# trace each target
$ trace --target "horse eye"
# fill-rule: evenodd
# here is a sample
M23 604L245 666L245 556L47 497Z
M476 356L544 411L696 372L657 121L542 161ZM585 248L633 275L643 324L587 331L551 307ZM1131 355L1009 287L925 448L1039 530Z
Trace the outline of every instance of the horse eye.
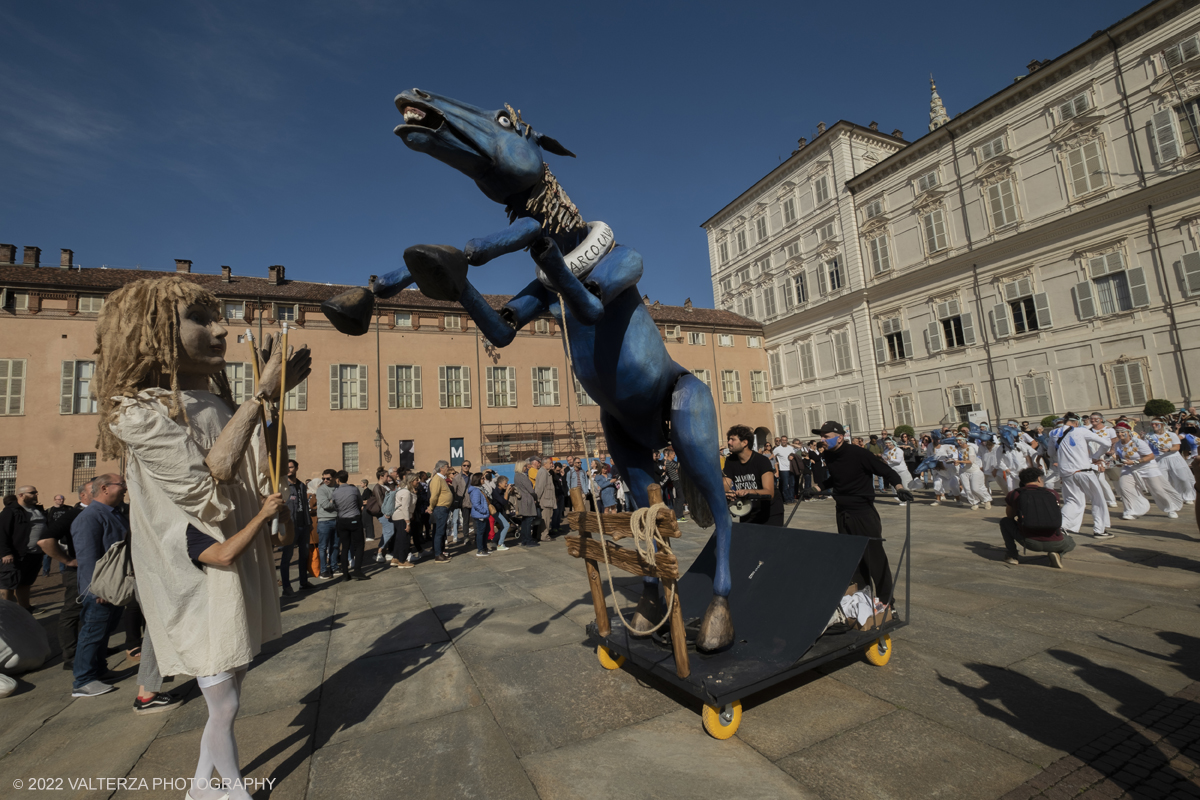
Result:
M512 128L512 122L507 116L501 115L498 119L499 124L503 127L508 128Z

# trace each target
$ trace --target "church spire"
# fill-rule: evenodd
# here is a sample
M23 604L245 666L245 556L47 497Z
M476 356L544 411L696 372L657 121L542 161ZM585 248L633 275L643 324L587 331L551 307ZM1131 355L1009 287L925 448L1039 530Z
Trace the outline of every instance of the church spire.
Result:
M932 74L930 80L931 87L930 120L929 129L931 132L950 121L942 101L939 95Z

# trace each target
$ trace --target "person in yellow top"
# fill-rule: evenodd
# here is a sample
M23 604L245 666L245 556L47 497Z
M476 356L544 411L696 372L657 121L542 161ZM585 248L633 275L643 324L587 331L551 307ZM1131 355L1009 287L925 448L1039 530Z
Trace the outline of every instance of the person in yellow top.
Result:
M447 524L454 495L447 478L451 468L447 460L441 460L436 463L435 472L429 481L430 493L429 505L434 526L434 563L448 563L450 559L444 553L444 544Z

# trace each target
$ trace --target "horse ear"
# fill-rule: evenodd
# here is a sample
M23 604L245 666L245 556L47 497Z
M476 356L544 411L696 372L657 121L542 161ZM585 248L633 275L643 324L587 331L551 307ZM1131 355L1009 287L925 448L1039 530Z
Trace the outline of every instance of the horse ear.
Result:
M540 134L536 134L536 140L540 148L545 151L556 155L575 158L575 154L565 148L556 140L548 136Z

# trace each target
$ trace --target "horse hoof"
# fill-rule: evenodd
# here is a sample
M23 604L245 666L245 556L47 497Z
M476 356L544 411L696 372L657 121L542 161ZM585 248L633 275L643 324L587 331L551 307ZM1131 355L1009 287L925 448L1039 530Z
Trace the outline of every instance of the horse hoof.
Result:
M445 245L431 245L424 244L412 246L406 249L403 256L405 263L422 293L431 299L454 302L460 299L467 284L468 261L466 255L456 247Z
M713 653L726 649L732 645L734 638L734 628L727 598L719 596L714 596L702 619L696 639L697 650L703 653Z
M634 633L646 633L658 625L665 615L665 610L659 595L659 584L643 584L643 592L636 609L629 622Z
M355 288L334 297L322 303L321 310L338 332L354 336L359 336L369 332L375 297L370 290L363 288Z

